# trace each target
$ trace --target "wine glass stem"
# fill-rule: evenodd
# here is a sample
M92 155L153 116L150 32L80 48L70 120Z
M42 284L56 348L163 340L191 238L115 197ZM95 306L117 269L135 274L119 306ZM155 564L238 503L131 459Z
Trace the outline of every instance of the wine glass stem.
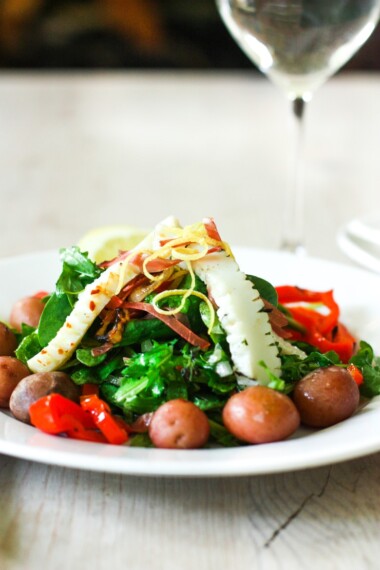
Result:
M304 191L303 176L304 158L303 154L304 148L304 113L306 105L306 101L301 96L292 100L292 108L293 146L293 153L291 167L291 177L287 185L283 215L282 240L281 249L298 254L305 254L304 233Z

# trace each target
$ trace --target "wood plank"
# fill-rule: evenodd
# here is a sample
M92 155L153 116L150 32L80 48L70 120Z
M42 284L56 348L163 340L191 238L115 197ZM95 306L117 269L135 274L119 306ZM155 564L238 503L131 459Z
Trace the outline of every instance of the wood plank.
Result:
M380 520L380 453L366 458L323 468L277 475L224 479L182 479L131 477L64 469L1 457L0 468L0 492L2 511L0 522L1 570L35 569L43 559L45 568L57 570L80 567L81 563L94 570L107 567L135 569L142 568L173 570L178 568L206 570L212 568L235 569L238 560L239 568L289 569L320 568L335 570L351 568L375 568L380 554L378 531Z

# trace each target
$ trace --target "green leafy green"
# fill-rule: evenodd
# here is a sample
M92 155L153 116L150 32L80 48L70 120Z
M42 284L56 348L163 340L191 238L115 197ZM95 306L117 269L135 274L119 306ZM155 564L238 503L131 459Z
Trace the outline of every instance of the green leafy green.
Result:
M204 331L205 327L200 314L200 306L203 301L197 295L190 295L185 301L180 313L187 316L189 326L191 330L197 333ZM171 295L158 302L158 306L162 308L173 309L178 307L183 301L183 295ZM194 290L207 296L207 288L201 279L197 276L195 276L195 283ZM190 275L186 275L178 287L180 289L186 290L190 288L192 280ZM154 292L146 298L146 302L152 302L155 296Z
M93 367L98 365L104 361L107 357L107 353L102 354L94 356L91 348L80 348L76 350L76 357L78 361L88 367Z
M172 339L176 336L173 330L157 318L147 318L145 319L134 319L127 322L123 332L123 336L121 342L116 345L118 346L130 346L148 340L163 340Z
M87 254L80 251L78 247L74 246L69 248L60 250L61 259L63 263L61 273L56 283L55 291L50 297L46 304L39 323L38 332L39 343L43 347L47 345L55 336L65 321L77 299L79 293L84 289L86 285L92 282L101 274L102 270L93 262L89 259Z
M22 362L26 364L28 360L38 354L42 348L39 342L38 336L37 332L34 330L24 337L20 344L18 346L15 352L15 356Z
M210 435L213 440L220 445L224 447L234 447L242 445L242 442L236 438L220 423L216 421L209 418L210 431Z
M123 357L119 354L114 355L109 357L102 365L97 367L97 375L101 381L110 380L110 376L115 372L122 369L125 366Z
M287 383L293 384L311 372L319 368L324 367L341 364L339 357L335 352L331 351L325 354L318 352L314 349L304 359L300 359L299 356L293 355L281 355L282 367L282 379Z
M71 313L72 307L71 303L66 295L53 293L46 304L41 316L38 329L38 336L41 346L45 346L54 338L67 316Z
M362 395L370 398L380 394L380 359L375 357L373 349L366 341L360 341L359 349L355 355L348 361L360 369L363 375L364 382L360 387L360 391Z
M227 350L228 344L226 338L226 333L222 327L219 319L215 311L213 325L209 335L212 341L216 344L223 345L224 349ZM210 309L206 302L200 302L199 308L200 316L205 326L209 329L212 321L212 317Z
M82 367L73 371L70 375L73 381L78 385L83 385L87 383L97 384L101 383L96 373L93 368Z
M259 293L261 297L276 307L278 303L278 296L276 290L271 283L260 277L246 274L248 280L252 283Z
M228 357L219 344L204 353L195 347L175 341L165 343L154 342L152 348L142 353L137 353L127 360L125 368L121 372L122 376L120 387L113 397L114 402L125 411L136 413L143 413L153 411L159 407L165 401L178 398L189 399L204 409L221 409L229 396L237 387L236 377L230 366Z
M272 372L265 362L261 360L258 364L264 369L268 377L269 382L268 382L267 386L278 391L285 392L286 390L286 386L285 381Z
M207 412L217 410L219 410L223 408L228 398L210 393L205 393L199 392L193 399L193 403L197 405L202 411Z
M142 447L149 448L154 447L154 446L148 434L149 433L141 433L134 435L131 437L129 445L132 447Z
M102 271L89 257L87 253L81 252L77 246L73 246L68 248L60 250L61 259L63 263L63 267L62 272L57 282L56 287L57 293L63 293L76 295L89 283L90 283L100 275Z

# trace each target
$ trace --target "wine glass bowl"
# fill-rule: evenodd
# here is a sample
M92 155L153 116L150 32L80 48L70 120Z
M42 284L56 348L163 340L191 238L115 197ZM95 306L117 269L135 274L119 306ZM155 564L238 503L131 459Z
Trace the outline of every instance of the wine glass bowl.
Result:
M375 28L379 14L379 0L217 0L217 4L223 20L238 44L251 60L276 84L292 99L299 97L306 99L310 98L313 92L348 61L367 39Z
M344 65L367 40L375 28L380 14L380 0L216 0L217 7L224 23L237 43L254 64L278 86L291 102L292 115L295 128L293 144L293 179L288 186L284 202L283 234L281 248L296 252L304 252L303 205L304 198L303 181L303 162L302 158L303 120L305 105L312 97L313 93L332 75Z

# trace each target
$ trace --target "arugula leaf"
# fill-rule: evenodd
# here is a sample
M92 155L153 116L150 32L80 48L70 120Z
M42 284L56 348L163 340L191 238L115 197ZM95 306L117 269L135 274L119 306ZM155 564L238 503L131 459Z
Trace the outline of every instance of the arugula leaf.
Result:
M231 366L229 357L220 344L216 344L213 348L204 353L193 350L192 353L193 357L190 366L192 373L192 381L198 383L207 385L214 394L225 395L230 394L236 387L236 377Z
M375 358L373 349L366 341L360 341L358 352L350 359L349 363L353 364L359 368L363 374L364 382L360 387L360 391L362 395L370 398L380 394L380 363L378 358Z
M76 357L78 361L88 367L92 367L96 366L104 361L107 357L107 353L102 354L97 356L93 356L92 352L92 348L80 348L76 350Z
M123 372L125 376L130 378L142 376L148 372L153 368L157 369L163 366L164 363L171 359L173 352L173 343L159 344L155 343L150 351L139 353L132 357Z
M221 325L220 320L215 312L213 327L209 334L210 338L215 344L219 344L223 345L223 348L227 350L228 344L226 338L226 334L224 330ZM211 312L209 307L207 303L202 301L199 306L200 316L205 326L209 329L211 322Z
M230 367L232 373L224 375L218 374L218 367L222 366L223 370L227 370L226 361L229 365L228 357L219 345L204 353L192 346L175 341L165 343L153 342L152 348L143 353L137 353L127 360L126 366L121 372L121 385L114 397L114 401L125 411L140 413L154 411L164 402L171 399L181 398L196 402L202 403L202 409L220 409L224 404L228 396L235 390L237 385L235 375Z
M131 438L129 443L130 447L141 447L150 448L154 447L154 446L148 434L149 433L138 433L140 434L133 435Z
M188 319L189 325L192 331L197 333L201 332L205 329L203 321L201 317L199 309L200 305L203 301L198 297L194 295L190 295L186 300L180 312L181 313L186 315ZM172 295L165 298L158 302L158 306L162 308L173 309L178 307L183 300L183 295ZM194 290L207 296L207 288L201 279L197 276L195 276L195 283ZM190 288L192 280L190 275L186 275L180 284L178 288L186 290ZM146 297L146 301L151 303L157 293L153 293Z
M148 318L144 319L134 319L127 322L123 332L123 336L121 342L114 346L130 346L148 340L165 340L174 338L176 335L172 329L171 329L161 321L155 318Z
M83 385L87 383L97 384L101 383L94 369L85 367L82 367L70 373L71 379L78 385Z
M119 369L121 373L121 371L125 366L124 360L122 356L118 354L108 359L101 365L97 366L97 374L101 381L109 380L111 374L112 374Z
M210 432L211 437L220 445L227 447L235 447L243 444L236 438L222 425L216 421L209 418Z
M363 375L364 379L364 383L360 387L360 391L362 395L371 398L377 395L380 395L380 366L376 365L371 367L367 365L365 365L362 370Z
M206 412L210 411L221 410L227 402L227 398L219 396L215 394L198 394L193 399L193 403L198 406L201 410Z
M272 372L265 362L261 360L257 363L264 369L267 374L268 378L269 381L267 385L268 387L281 392L285 392L286 390L286 386L285 381Z
M185 382L183 378L176 380L170 382L167 388L166 395L167 400L180 399L188 399L188 390Z
M38 338L42 347L47 345L56 335L66 318L71 312L72 306L66 295L59 295L53 293L46 304L41 316L38 329Z
M246 274L248 280L252 283L259 293L261 297L276 307L277 307L278 303L278 296L276 290L271 283L260 277Z
M25 336L15 351L15 355L17 359L26 364L28 360L40 352L41 348L42 348L39 342L37 331L33 331L27 336Z
M93 262L88 258L88 254L80 251L78 247L74 246L69 248L60 250L61 259L63 264L61 273L56 283L55 291L50 297L43 310L38 329L38 335L39 341L42 347L46 346L55 336L65 321L77 299L78 295L85 287L85 286L93 281L101 274L102 270Z
M371 367L374 361L374 352L372 347L366 342L362 340L359 344L359 349L354 356L352 356L349 362L354 365L361 369L365 366L369 366Z
M328 353L324 354L318 352L314 350L306 358L302 359L295 355L281 355L282 367L282 379L287 383L295 383L309 373L318 368L341 364L341 362L337 354L332 351Z
M98 267L88 256L88 252L81 252L77 246L73 246L68 248L64 248L60 250L61 259L66 269L70 269L72 275L77 275L79 279L86 282L86 284L92 281L100 275L103 270ZM64 279L61 276L59 280L61 288L63 286L61 292L69 290L71 289L67 286L70 282L70 281L65 285ZM65 275L69 277L69 274Z
M36 330L35 327L30 326L25 323L21 323L21 332L15 329L11 329L12 331L15 334L17 341L18 346L25 338L31 334Z

